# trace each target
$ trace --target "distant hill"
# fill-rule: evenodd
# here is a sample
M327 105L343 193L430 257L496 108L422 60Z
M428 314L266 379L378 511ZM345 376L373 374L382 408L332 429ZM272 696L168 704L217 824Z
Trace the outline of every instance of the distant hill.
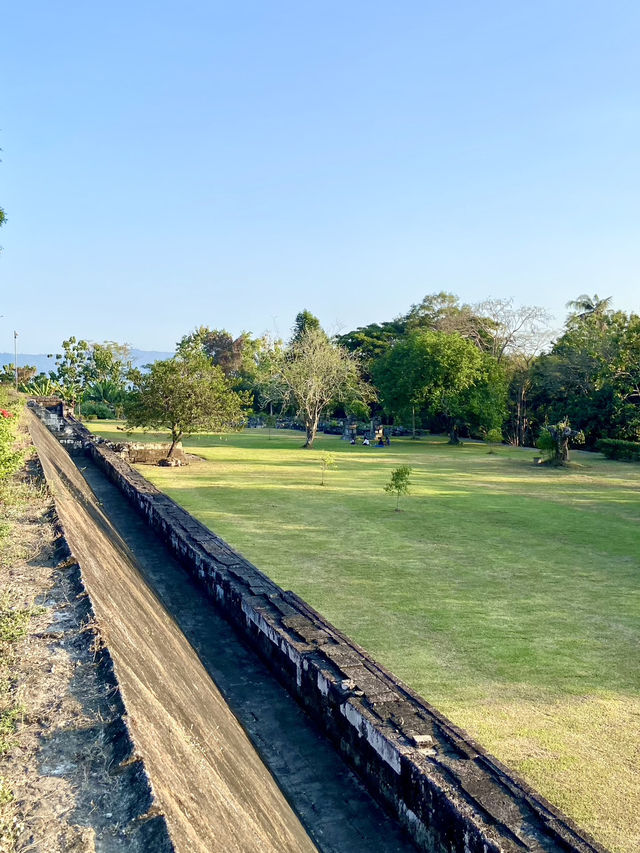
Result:
M131 355L134 366L140 366L154 362L154 361L167 359L173 356L174 352L152 351L144 351L133 349L131 351Z
M46 354L28 354L18 352L18 362L19 366L31 365L36 367L39 372L47 373L51 370L55 370L55 357L48 358ZM146 364L171 357L174 353L158 351L145 351L132 349L131 356L133 362L135 366L140 367ZM14 364L14 353L0 353L0 369L4 364Z

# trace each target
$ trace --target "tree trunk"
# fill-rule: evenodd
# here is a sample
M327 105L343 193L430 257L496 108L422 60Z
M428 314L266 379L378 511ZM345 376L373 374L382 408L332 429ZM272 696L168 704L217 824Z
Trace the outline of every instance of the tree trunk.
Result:
M450 425L449 436L449 444L454 445L460 443L458 435L458 427L454 420Z
M182 432L177 432L174 430L172 430L172 442L166 458L172 458L175 448L177 444L180 440L182 436Z
M311 448L316 435L318 425L319 417L312 420L308 420L305 425L306 427L306 441L304 447L307 448Z
M515 446L522 446L522 389L519 389L516 407L514 438L514 442Z
M531 384L527 381L520 386L518 393L517 413L516 424L516 440L517 446L525 446L526 442L528 426L527 407L527 392Z

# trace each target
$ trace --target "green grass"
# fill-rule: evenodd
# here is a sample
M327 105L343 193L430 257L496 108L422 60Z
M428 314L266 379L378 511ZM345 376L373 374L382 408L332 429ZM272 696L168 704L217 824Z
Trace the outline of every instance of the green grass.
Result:
M195 436L184 444L204 460L181 470L141 466L144 475L219 534L285 588L294 590L431 702L467 730L616 852L640 849L640 835L635 817L640 811L640 784L636 770L640 737L640 629L639 466L608 461L598 454L575 453L569 470L533 466L534 451L503 447L491 455L481 443L450 448L440 436L419 441L397 440L387 449L352 447L335 437L320 437L314 451L301 450L302 433L251 431L227 437ZM395 512L395 498L382 491L394 468L406 464L413 468L411 494L400 499L400 512ZM325 487L321 486L321 453L334 452L337 465L325 472ZM106 436L110 427L98 422L90 427Z

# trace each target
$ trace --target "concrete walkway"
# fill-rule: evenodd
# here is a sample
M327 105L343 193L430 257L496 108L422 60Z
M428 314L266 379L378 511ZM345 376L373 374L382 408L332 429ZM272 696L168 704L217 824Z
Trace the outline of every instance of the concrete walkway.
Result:
M76 459L82 476L67 454L34 416L29 424L72 549L81 566L103 635L112 654L135 736L179 853L197 851L323 851L327 853L402 853L416 850L396 823L377 806L331 746L261 662L205 599L186 573L118 491L86 457Z

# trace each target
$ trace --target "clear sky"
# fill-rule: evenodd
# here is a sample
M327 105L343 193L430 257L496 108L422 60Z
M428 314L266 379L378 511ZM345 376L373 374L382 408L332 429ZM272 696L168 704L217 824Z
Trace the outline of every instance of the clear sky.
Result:
M287 336L297 310L309 308L331 332L392 318L431 291L450 290L469 303L491 296L546 306L563 323L565 303L582 293L613 297L615 307L640 313L640 3L555 0L368 2L277 0L88 3L69 0L24 0L4 5L1 22L0 145L0 201L8 220L0 235L0 351L13 349L13 329L18 329L22 352L52 352L68 334L95 340L113 339L144 349L173 349L176 340L199 324Z

